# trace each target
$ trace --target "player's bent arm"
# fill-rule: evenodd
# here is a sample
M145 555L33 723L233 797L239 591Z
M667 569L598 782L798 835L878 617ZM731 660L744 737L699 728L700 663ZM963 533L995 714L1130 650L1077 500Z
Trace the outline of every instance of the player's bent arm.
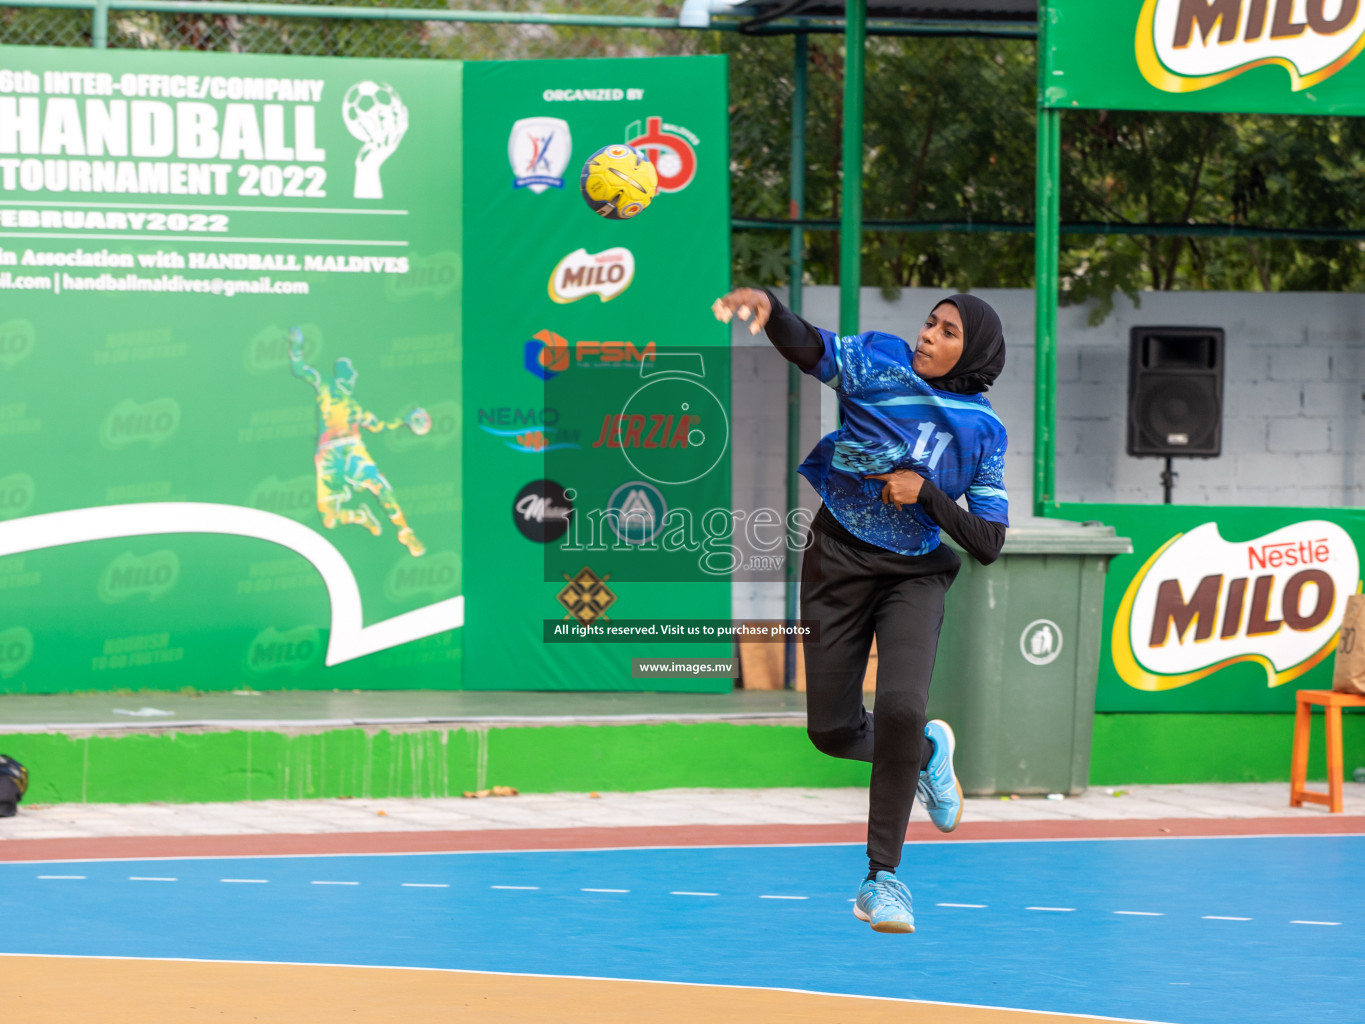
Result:
M931 519L982 565L989 565L999 557L1005 540L1007 527L1002 523L981 518L958 504L930 480L924 479L920 487L918 502Z
M805 371L811 370L819 363L825 352L825 346L818 329L790 310L770 291L763 289L772 307L765 329L770 341L786 359Z
M293 375L310 383L315 386L320 385L321 379L317 370L305 363L302 356L303 336L300 329L295 328L290 331L290 345L289 352L291 371Z

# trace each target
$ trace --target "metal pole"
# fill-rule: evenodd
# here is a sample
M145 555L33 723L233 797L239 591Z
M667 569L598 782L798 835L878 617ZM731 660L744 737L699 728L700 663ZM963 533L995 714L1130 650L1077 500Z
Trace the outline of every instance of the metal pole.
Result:
M867 0L847 0L846 11L844 107L842 155L842 196L840 250L840 298L839 333L844 336L858 334L860 320L859 297L861 262L862 172L866 27Z
M791 184L790 217L796 223L790 230L789 308L799 315L802 310L802 291L804 268L804 232L799 223L804 218L806 141L805 136L807 98L808 38L804 32L794 36L793 82L790 175ZM798 478L796 471L800 457L800 392L802 375L795 364L788 364L787 397L787 464L786 522L791 523L793 513L799 506ZM798 567L797 550L789 541L785 566L785 588L784 617L789 625L795 622L798 613L797 596ZM795 689L797 640L790 634L786 641L784 664L784 688ZM788 529L788 538L794 538L794 532Z
M93 48L107 48L108 42L108 26L109 0L95 0L92 16L91 44Z
M1046 516L1056 497L1056 345L1057 339L1060 155L1060 111L1044 108L1048 64L1047 37L1047 10L1045 0L1039 8L1037 164L1036 192L1035 279L1036 313L1035 336L1034 515Z

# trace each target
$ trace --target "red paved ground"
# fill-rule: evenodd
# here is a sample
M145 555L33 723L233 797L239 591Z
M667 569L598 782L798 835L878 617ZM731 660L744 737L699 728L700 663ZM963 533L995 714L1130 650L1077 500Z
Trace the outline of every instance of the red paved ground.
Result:
M863 844L867 833L862 823L821 825L714 825L362 833L70 838L0 841L0 861L33 861L199 857L459 852L677 846L719 846L844 843ZM1319 818L1180 819L1101 821L1040 821L1005 823L964 823L953 835L944 836L927 823L912 823L906 834L909 841L1072 840L1082 839L1365 834L1365 816L1336 815Z

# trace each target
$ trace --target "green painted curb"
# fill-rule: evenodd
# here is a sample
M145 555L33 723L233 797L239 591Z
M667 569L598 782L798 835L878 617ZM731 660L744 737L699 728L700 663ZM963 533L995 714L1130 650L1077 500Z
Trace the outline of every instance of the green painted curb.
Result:
M0 737L0 751L21 760L30 770L29 803L192 802L353 797L445 797L492 785L508 785L527 793L565 791L635 791L682 787L746 788L866 786L870 766L820 755L798 725L698 723L505 727L388 731L351 728L292 735L270 731L166 732L114 735L16 734ZM1288 782L1293 716L1284 714L1104 714L1095 716L1090 781L1092 785L1269 781ZM1365 715L1344 715L1345 771L1365 763ZM1309 778L1325 779L1321 716L1316 717Z

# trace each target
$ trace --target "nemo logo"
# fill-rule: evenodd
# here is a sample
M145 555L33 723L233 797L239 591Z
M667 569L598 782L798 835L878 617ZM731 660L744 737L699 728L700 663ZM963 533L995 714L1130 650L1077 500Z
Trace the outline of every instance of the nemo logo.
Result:
M1146 0L1139 17L1135 43L1138 66L1146 80L1160 90L1175 93L1195 92L1220 84L1259 66L1280 66L1289 74L1291 91L1301 91L1324 81L1351 63L1365 47L1365 18L1361 11L1361 0Z
M1114 622L1110 643L1114 665L1123 682L1139 690L1160 691L1188 685L1236 663L1255 663L1265 668L1268 686L1279 686L1302 676L1332 654L1347 597L1359 590L1359 556L1350 536L1339 525L1321 520L1296 523L1245 543L1224 541L1215 522L1169 539L1146 563L1127 587Z

